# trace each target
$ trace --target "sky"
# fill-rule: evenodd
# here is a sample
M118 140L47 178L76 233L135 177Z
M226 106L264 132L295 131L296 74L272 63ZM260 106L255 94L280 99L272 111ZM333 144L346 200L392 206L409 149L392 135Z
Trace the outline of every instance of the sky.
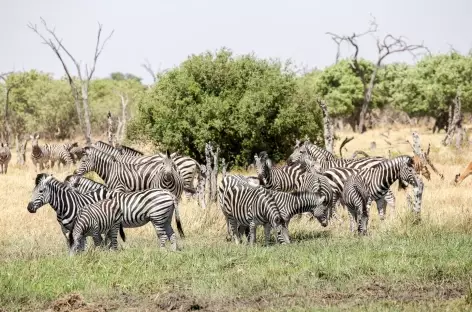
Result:
M466 54L472 47L472 0L394 0L337 0L325 1L309 0L273 1L259 0L220 1L212 0L163 1L157 0L100 0L0 0L0 73L5 72L35 69L51 73L56 77L61 77L64 73L60 62L49 47L41 43L41 39L27 27L27 23L37 24L39 29L43 30L39 17L44 18L50 27L55 29L67 49L83 64L91 64L99 21L103 26L103 35L115 30L97 64L95 77L106 77L112 72L121 71L142 77L145 83L150 83L152 78L141 66L147 58L155 70L164 70L177 66L190 55L210 51L214 52L224 46L239 54L253 53L262 58L290 59L301 69L324 68L335 61L336 46L326 32L331 32L348 35L354 32L362 32L368 28L371 15L375 17L379 26L377 35L381 37L388 33L406 37L409 43L416 44L424 43L432 53L447 52L452 48ZM360 56L370 59L376 58L375 37L365 37L360 43ZM386 62L398 61L413 62L411 55L404 53L387 58ZM348 57L353 51L347 45L342 47L342 56Z

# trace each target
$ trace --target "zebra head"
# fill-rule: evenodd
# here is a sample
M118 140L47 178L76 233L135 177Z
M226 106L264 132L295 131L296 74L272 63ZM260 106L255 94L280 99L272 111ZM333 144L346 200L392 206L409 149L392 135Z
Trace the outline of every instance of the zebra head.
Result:
M269 181L268 182L268 177L270 173L270 170L272 166L271 160L268 157L267 153L264 151L259 154L259 157L256 153L254 157L255 161L256 172L260 182L260 185L267 185Z
M418 182L416 172L414 168L414 163L412 158L408 156L401 156L400 157L405 158L404 162L400 169L399 182L399 187L404 188L405 188L409 185L416 187L418 186Z
M46 204L50 202L50 191L48 185L53 178L52 174L41 173L36 176L35 182L35 188L33 189L31 201L28 203L27 210L31 213L35 213L38 209Z
M167 149L166 154L167 155L162 155L162 160L161 171L163 175L166 179L171 179L174 175L175 173L179 174L179 170L170 154L168 150Z
M306 152L306 147L304 143L297 139L295 144L294 149L292 153L287 159L286 164L289 165L289 166L299 162L302 161L303 154L307 153Z
M77 188L79 184L80 178L82 178L78 175L69 175L64 179L64 183L73 188Z

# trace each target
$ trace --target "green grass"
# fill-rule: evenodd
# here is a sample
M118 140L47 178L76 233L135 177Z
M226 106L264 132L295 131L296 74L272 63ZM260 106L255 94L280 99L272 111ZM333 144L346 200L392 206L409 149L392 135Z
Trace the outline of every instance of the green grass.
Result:
M155 302L148 297L157 294L174 294L170 301L185 303L190 301L200 306L220 310L226 307L230 310L249 310L258 308L278 310L316 308L375 310L381 309L394 310L402 309L414 310L432 308L472 309L470 283L472 275L471 235L444 232L420 226L407 234L389 233L362 238L354 237L328 237L324 235L307 240L304 232L293 232L294 243L290 245L257 246L253 247L224 242L222 236L214 239L207 236L189 238L183 241L184 249L180 252L167 252L158 250L155 239L147 238L130 238L135 242L127 243L124 251L114 252L92 250L70 259L64 247L59 253L48 254L43 251L33 252L20 258L6 254L0 255L0 306L12 310L20 306L40 309L59 297L72 293L81 293L87 302L122 302L124 294L136 301L148 300L151 307ZM156 301L162 305L162 298Z

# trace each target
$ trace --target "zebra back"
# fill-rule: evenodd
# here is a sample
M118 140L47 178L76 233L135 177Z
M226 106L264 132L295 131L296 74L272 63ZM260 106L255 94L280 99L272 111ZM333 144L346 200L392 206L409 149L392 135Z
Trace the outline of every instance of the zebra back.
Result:
M102 188L107 189L106 185L94 181L88 178L82 176L76 175L69 175L64 179L64 183L69 186L76 189L78 192L82 193L86 193L97 190Z

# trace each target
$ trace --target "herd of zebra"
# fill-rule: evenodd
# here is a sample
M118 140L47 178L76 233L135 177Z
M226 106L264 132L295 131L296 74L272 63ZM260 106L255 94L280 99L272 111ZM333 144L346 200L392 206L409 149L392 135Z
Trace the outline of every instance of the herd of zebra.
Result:
M92 236L95 245L115 249L118 245L118 232L125 241L124 228L143 226L149 222L154 226L161 249L170 240L172 250L179 249L174 231L171 224L174 215L180 237L184 237L179 212L179 204L184 192L189 196L196 193L195 180L201 179L200 164L190 157L166 153L146 156L142 153L126 146L115 147L100 141L83 148L67 145L52 150L37 144L38 136L33 136L32 160L36 164L58 161L64 164L75 161L71 152L74 147L81 153L76 153L79 164L73 174L60 181L50 174L42 173L37 175L31 200L26 209L32 214L47 203L54 209L71 254L85 250L86 236ZM278 243L290 243L288 224L293 216L308 212L325 228L336 214L336 205L341 204L347 208L351 218L350 227L353 232L356 226L359 233L366 235L371 202L375 200L380 217L384 220L386 205L395 206L395 198L389 187L398 179L401 188L413 185L416 195L415 207L420 207L423 184L417 173L413 157L405 155L389 159L381 157L368 157L356 159L339 159L330 152L307 141L297 142L285 166L275 167L265 151L254 156L257 175L252 177L230 174L224 176L218 188L218 202L227 224L227 239L240 243L242 234L246 235L250 244L255 242L257 225L264 225L265 243L269 242L271 229L275 229ZM82 175L93 171L100 176L105 184L97 183Z

